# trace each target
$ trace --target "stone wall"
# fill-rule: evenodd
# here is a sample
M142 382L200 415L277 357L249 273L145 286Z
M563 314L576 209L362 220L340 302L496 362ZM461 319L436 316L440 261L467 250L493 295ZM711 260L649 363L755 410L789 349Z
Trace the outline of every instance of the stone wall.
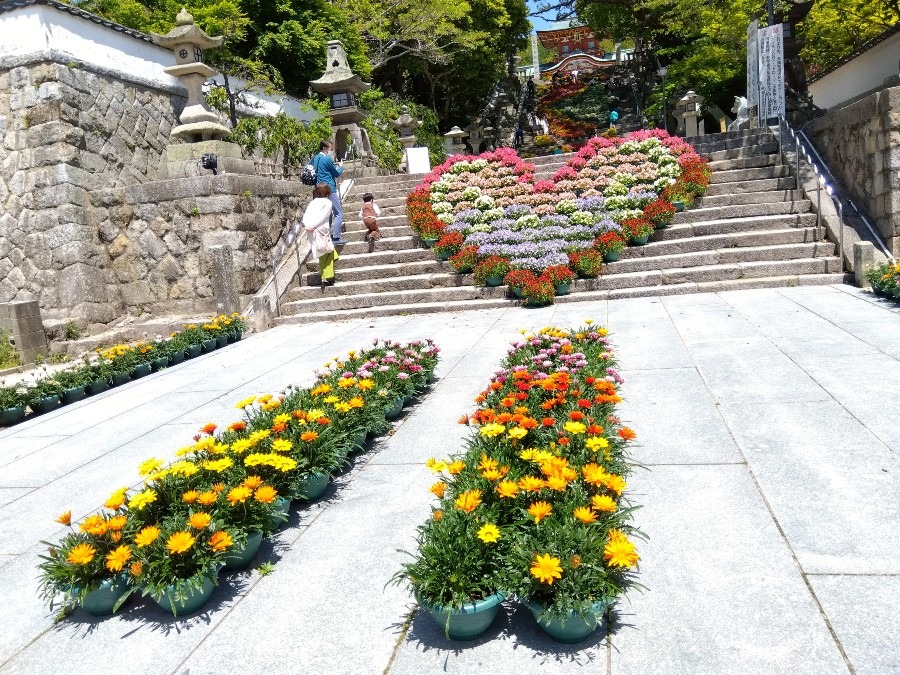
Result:
M811 124L813 140L834 174L842 184L842 191L849 196L871 217L895 256L900 256L900 87L891 87L868 96L848 106L831 111Z

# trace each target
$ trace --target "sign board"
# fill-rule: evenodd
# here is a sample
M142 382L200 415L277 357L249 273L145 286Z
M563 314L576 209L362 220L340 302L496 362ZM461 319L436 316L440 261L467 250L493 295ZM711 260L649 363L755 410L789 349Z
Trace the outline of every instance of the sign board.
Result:
M758 104L759 78L758 30L758 20L753 20L748 27L747 32L747 83L746 96L749 108Z
M768 118L775 118L785 114L785 89L783 43L783 28L781 24L771 26L760 29L758 33L759 65L759 118L761 126Z
M426 174L431 172L431 166L429 156L429 151L427 147L415 147L406 149L406 157L408 170L408 174L412 175L417 174Z

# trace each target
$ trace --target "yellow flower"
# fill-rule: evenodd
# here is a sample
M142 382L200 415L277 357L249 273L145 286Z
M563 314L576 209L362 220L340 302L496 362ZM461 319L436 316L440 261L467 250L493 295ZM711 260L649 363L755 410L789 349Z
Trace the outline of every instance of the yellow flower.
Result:
M79 526L82 531L94 536L101 536L107 532L108 528L108 524L102 515L97 514L89 517Z
M590 325L595 321L592 319L586 319L585 322L586 325Z
M337 402L341 400L340 399L339 397L335 395L331 395L323 399L323 402L328 404L332 404Z
M83 543L72 548L66 558L67 562L77 565L86 565L92 561L97 550L89 544Z
M543 501L539 501L531 504L528 509L529 514L534 517L536 523L540 523L541 520L549 516L552 512L552 506L547 502Z
M574 421L568 421L564 424L564 428L568 433L577 435L585 433L586 427L583 423Z
M263 479L259 476L251 475L246 477L242 483L243 486L254 490L259 487L263 484Z
M555 579L561 579L562 575L562 569L560 565L560 559L549 554L541 555L537 554L530 569L531 574L539 581L551 585Z
M238 409L244 409L251 405L255 402L256 398L255 396L251 396L238 402L235 406Z
M139 476L146 476L162 468L165 464L164 460L152 457L142 462L138 467Z
M599 450L604 449L609 447L609 443L607 439L603 437L595 436L588 438L585 442L585 446L590 450L595 452Z
M70 509L62 514L54 521L60 524L67 526L71 524L71 517L72 513Z
M619 495L624 491L627 485L623 478L616 474L608 474L606 477L605 484L607 488Z
M345 413L349 411L351 407L349 403L339 402L334 404L335 410L341 413Z
M450 464L447 468L448 472L453 475L459 474L465 467L464 461L457 460Z
M518 487L525 492L531 492L538 491L547 485L543 479L533 476L525 476L519 480Z
M199 467L191 461L185 460L180 460L169 466L169 471L174 475L189 477L199 472Z
M190 490L183 493L182 497L182 501L186 503L190 504L196 501L199 497L199 492L196 490Z
M255 446L258 442L267 438L270 436L270 432L267 428L263 430L258 430L252 433L249 437L251 444Z
M363 408L365 405L364 399L359 396L355 396L348 399L347 405L351 408Z
M525 427L517 426L507 431L507 435L512 438L517 439L522 439L527 435L528 431Z
M586 524L596 521L597 515L591 508L584 506L574 508L573 514L577 519Z
M184 553L190 549L196 541L193 535L185 531L179 531L171 535L166 542L167 549L173 554L180 554Z
M565 491L568 485L568 481L563 477L554 475L549 477L546 481L546 486L551 489L557 491Z
M321 418L326 417L325 411L321 409L313 409L307 412L307 419L312 420L310 421L315 421Z
M150 545L157 539L160 534L160 529L155 526L146 526L137 533L134 540L136 545L140 548L143 548Z
M136 511L140 511L146 506L156 501L157 495L155 491L151 489L148 489L132 497L128 504L130 509Z
M230 535L224 531L217 531L211 536L209 544L214 551L219 552L226 550L229 547L233 545L233 541Z
M203 512L199 512L191 515L189 519L188 523L193 529L201 530L207 527L211 520L211 514Z
M285 424L289 423L291 419L291 415L288 413L283 413L276 416L273 420L273 424Z
M509 480L504 480L498 484L496 490L501 498L513 498L517 495L519 488L515 481Z
M592 507L598 511L605 512L613 512L617 510L617 504L614 499L606 495L596 495L592 497Z
M481 527L477 533L478 538L485 543L494 543L500 539L500 530L495 524L487 523Z
M498 480L498 479L503 477L503 474L499 470L495 469L489 469L482 472L481 476L490 481Z
M230 490L227 495L227 499L232 506L245 501L251 497L252 491L248 488L241 485Z
M358 382L357 385L358 388L365 391L370 390L375 387L374 381L369 379L363 379Z
M120 572L123 568L126 562L131 558L132 554L131 548L126 545L121 545L109 553L106 557L105 567L112 572Z
M356 384L355 378L341 378L336 385L340 388L346 389Z
M233 465L233 460L229 457L224 457L219 459L206 461L202 463L202 467L208 471L212 471L217 473L221 473L229 468Z
M447 469L447 465L446 462L432 458L429 458L425 464L432 472L437 473L441 472Z
M604 548L604 560L612 567L622 567L626 568L635 566L639 558L634 545L626 536L619 531L615 530L610 530L610 539Z
M481 427L480 434L485 437L495 437L502 434L506 431L506 427L504 425L495 423L490 423Z
M260 503L272 503L278 496L277 492L272 486L263 485L256 490L253 497Z
M107 524L109 530L118 531L122 529L127 523L127 516L123 515L119 515L121 516L116 516L109 519L106 524Z
M231 444L231 449L234 453L241 454L249 450L252 445L249 439L240 439Z
M481 504L481 498L480 491L476 490L471 490L464 492L457 497L454 504L457 509L470 513Z
M442 498L444 495L446 484L442 481L438 481L429 488L431 492L439 498Z
M216 502L218 496L216 492L210 490L202 493L198 496L197 501L204 506L208 506Z

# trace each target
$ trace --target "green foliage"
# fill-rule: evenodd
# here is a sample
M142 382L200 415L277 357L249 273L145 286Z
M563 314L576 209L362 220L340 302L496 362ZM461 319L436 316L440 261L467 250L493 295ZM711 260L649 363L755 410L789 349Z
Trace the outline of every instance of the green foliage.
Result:
M10 368L22 365L21 360L17 351L10 342L10 333L0 328L0 369Z
M270 562L263 563L257 568L257 572L262 576L268 576L273 573L275 569L275 565Z
M443 139L438 128L438 117L430 108L410 101L402 101L395 97L388 97L379 89L373 87L359 97L359 102L369 115L362 124L368 133L373 152L379 157L379 167L390 170L397 170L403 158L403 147L391 123L401 115L402 105L408 106L410 115L423 122L415 132L418 146L428 147L430 160L433 166L442 163L445 158Z
M304 101L304 110L319 112L318 116L310 122L304 123L282 112L274 116L243 118L239 122L228 139L239 144L246 155L252 155L258 148L265 157L281 163L286 174L293 168L301 166L318 150L319 143L331 136L331 121L327 114L327 104L314 101Z
M802 57L807 64L809 73L813 74L850 53L867 40L876 36L900 20L900 7L897 3L881 0L817 0L806 19L801 23L799 32L805 39L806 43L801 53Z
M64 329L64 336L66 340L71 341L79 339L81 336L81 331L75 321L70 320L65 323Z

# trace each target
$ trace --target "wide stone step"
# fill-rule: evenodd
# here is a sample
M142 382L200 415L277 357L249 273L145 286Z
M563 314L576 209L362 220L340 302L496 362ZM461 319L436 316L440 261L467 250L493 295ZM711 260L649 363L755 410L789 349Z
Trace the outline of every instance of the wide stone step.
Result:
M342 273L346 270L369 267L394 265L403 266L414 262L431 261L435 260L434 253L428 249L420 247L405 249L377 249L370 254L367 250L354 254L341 255L336 264L337 273ZM318 259L312 259L307 265L307 270L311 272L318 272Z
M790 227L782 229L762 229L754 231L739 231L666 240L651 241L643 246L628 246L620 253L620 260L624 261L639 258L709 251L719 249L743 247L760 247L813 242L820 240L814 227Z
M383 237L378 240L376 244L377 249L381 251L395 251L419 248L418 238L411 236L391 237ZM368 253L369 242L361 241L351 241L348 244L338 247L338 251L342 259L345 254L350 255Z
M738 194L731 194L712 196L706 196L700 199L698 206L702 208L705 207L714 207L753 204L769 203L798 200L805 198L801 191L797 190L770 190L772 191L753 192Z
M816 215L809 213L735 218L672 225L662 230L657 230L651 237L651 241L663 241L707 235L773 229L783 229L791 227L813 227L816 222Z
M770 143L775 140L774 134L767 130L754 130L754 132L744 136L721 139L708 139L704 137L686 139L695 149L700 154L710 153L719 151Z
M754 169L742 169L714 172L710 179L710 184L728 183L768 179L781 178L786 177L790 175L788 166L772 166Z
M487 299L472 299L461 301L450 301L416 302L412 304L405 304L383 305L343 310L316 311L293 315L283 315L276 319L276 324L302 324L326 321L337 321L376 317L451 312L467 311L507 307L514 303L502 297Z
M481 286L467 285L394 291L390 292L376 292L352 295L338 295L340 282L334 286L323 288L313 288L319 293L318 297L286 303L281 308L283 314L297 314L306 312L361 308L385 305L407 305L421 303L446 302L457 302L481 299L503 298L506 293L505 287L489 288Z
M736 218L771 215L779 215L795 213L805 213L810 210L811 202L807 200L787 201L778 202L692 208L686 211L676 214L672 224L681 224L691 222L701 222L731 218Z
M430 289L474 286L474 279L472 275L461 275L454 272L438 272L430 274L409 275L372 279L365 279L352 281L346 280L340 270L336 270L336 284L328 287L314 286L306 286L292 289L289 293L289 301L294 302L325 297L366 295Z
M762 155L774 154L778 152L778 146L777 142L773 140L764 142L754 145L705 153L705 157L711 162L747 158Z
M382 176L372 176L354 179L355 186L364 187L368 188L377 185L414 185L421 181L424 175L415 175L411 176L407 174L397 174Z
M407 225L398 225L394 226L380 225L379 230L382 237L375 241L375 248L377 248L379 242L383 238L392 238L409 237L414 236L412 229ZM352 243L363 242L369 230L359 222L352 228L346 229L343 234L343 239Z
M340 265L343 259L339 263L336 272L336 277L339 282L353 282L380 279L387 279L395 277L442 273L452 273L453 269L449 264L436 259L410 262L392 265L382 265L345 268ZM318 272L309 272L303 276L303 284L310 286L319 284L321 280ZM288 294L288 300L298 299L290 296L291 290Z
M388 200L376 200L376 203L379 207L381 211L381 217L396 215L402 215L406 213L406 202L405 198L397 198ZM345 218L351 215L357 217L364 204L361 199L351 201L345 200L342 204L345 214Z
M361 202L363 193L371 192L377 202L389 199L401 199L405 200L409 193L418 183L411 186L397 186L390 184L378 189L354 187L347 196L348 201L352 200L356 203Z
M779 245L748 246L736 248L725 248L667 255L647 255L640 257L623 259L606 265L603 274L610 274L717 265L750 262L779 261L833 256L835 246L829 242L811 242Z
M769 166L774 166L778 164L779 158L777 154L762 154L744 158L711 161L709 164L710 169L715 172L732 170L758 168Z
M707 196L715 196L753 192L777 190L795 189L796 185L794 177L787 177L785 178L774 178L759 180L740 180L737 182L720 182L712 184L708 187Z

